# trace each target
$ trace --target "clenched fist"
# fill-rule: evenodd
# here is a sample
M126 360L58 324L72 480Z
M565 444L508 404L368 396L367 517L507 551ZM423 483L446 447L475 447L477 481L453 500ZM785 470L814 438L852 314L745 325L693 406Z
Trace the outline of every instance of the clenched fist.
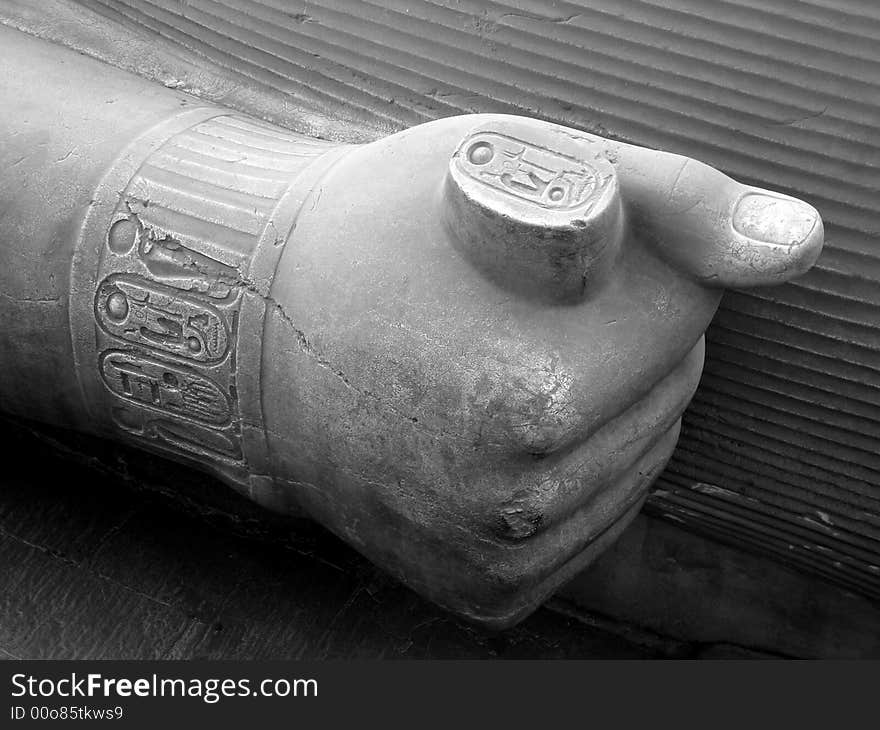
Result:
M424 595L471 620L504 627L520 619L606 547L633 517L676 444L681 415L700 379L704 334L724 287L775 284L801 274L814 263L822 244L822 223L815 209L794 198L741 185L698 161L614 142L541 121L501 115L460 116L425 124L370 144L353 146L320 141L210 106L10 30L0 29L11 60L3 69L0 121L6 143L0 150L0 288L0 404L9 413L116 438L211 471L247 496L277 511L310 515Z

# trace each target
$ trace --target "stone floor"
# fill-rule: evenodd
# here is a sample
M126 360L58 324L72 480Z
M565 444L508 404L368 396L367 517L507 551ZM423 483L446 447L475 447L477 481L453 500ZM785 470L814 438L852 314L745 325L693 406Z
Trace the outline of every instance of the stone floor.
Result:
M0 489L0 658L239 658L243 659L398 658L681 658L854 657L877 656L880 613L872 603L770 562L644 516L598 561L525 622L506 632L485 631L459 621L384 574L341 541L313 523L275 518L210 478L166 461L117 444L0 419L0 442L6 446Z
M663 645L653 645L543 609L515 629L502 633L485 632L457 621L380 572L336 538L314 527L289 535L289 528L275 525L258 534L202 511L190 511L162 496L131 489L124 482L52 455L52 449L24 436L9 436L0 491L0 655L9 658L501 658L643 658L663 655ZM174 467L158 466L172 476Z

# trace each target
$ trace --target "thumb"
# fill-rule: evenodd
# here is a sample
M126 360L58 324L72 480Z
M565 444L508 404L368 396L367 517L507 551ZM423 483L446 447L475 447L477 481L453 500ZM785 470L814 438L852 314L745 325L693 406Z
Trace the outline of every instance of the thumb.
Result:
M824 233L821 217L813 207L796 198L739 183L710 166L686 157L623 144L613 144L610 151L617 173L622 195L633 230L641 232L671 264L710 286L747 287L778 284L801 275L814 264L822 248Z

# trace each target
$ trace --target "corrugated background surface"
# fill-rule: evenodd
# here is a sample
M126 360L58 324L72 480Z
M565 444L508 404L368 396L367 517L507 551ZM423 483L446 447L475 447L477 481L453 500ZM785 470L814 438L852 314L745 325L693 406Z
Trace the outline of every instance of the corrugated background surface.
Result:
M152 38L158 35L259 92L309 104L326 115L356 120L369 137L445 115L479 111L525 113L634 143L686 154L714 165L742 181L789 192L814 204L826 219L827 245L819 264L798 282L770 290L729 292L708 335L708 358L702 384L687 414L680 445L647 508L701 533L748 548L880 599L880 211L880 4L870 0L597 0L577 2L389 1L258 2L233 0L137 1L84 0L83 4Z

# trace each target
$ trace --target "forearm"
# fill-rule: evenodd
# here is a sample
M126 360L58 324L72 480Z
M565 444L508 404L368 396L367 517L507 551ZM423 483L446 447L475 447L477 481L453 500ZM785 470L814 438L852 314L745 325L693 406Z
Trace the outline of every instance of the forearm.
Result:
M77 383L69 326L70 274L83 220L97 202L93 197L101 179L131 142L163 119L186 112L190 101L185 96L1 26L0 39L5 61L0 66L0 126L3 142L0 146L0 242L0 401L5 412L68 425L85 425L81 392Z
M265 445L260 405L262 326L275 265L312 180L338 154L336 146L263 125L2 27L2 41L9 54L3 81L4 176L0 258L0 354L0 405L8 413L112 436L125 436L140 445L216 470L247 493L250 474L263 472Z

